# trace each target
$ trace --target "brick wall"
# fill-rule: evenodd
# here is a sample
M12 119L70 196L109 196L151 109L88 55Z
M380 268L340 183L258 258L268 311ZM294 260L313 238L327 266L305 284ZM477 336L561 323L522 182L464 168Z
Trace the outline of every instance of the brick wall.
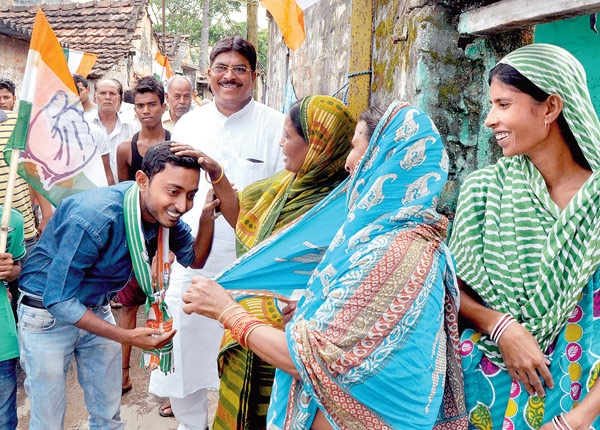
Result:
M24 74L27 57L29 42L16 39L0 34L0 76L11 79L16 85L16 91L17 99L19 99L21 87L21 82Z

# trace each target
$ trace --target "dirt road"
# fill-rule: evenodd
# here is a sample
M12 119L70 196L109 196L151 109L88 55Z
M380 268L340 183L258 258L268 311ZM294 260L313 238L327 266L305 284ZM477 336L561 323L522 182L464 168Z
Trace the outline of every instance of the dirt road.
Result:
M178 425L176 418L165 418L158 415L158 408L165 400L148 393L149 372L144 371L139 368L141 350L133 347L132 351L130 375L133 381L133 389L124 395L121 404L121 416L127 430L149 429L156 430L176 430ZM87 422L88 414L84 403L83 392L77 380L75 364L72 360L69 370L67 380L67 408L65 420L65 429L72 430L88 430ZM24 373L19 368L19 376L17 400L19 424L17 428L21 430L29 429L29 412L30 404L23 387ZM213 416L216 409L217 391L209 391L209 411ZM141 306L137 316L138 326L144 325L144 314ZM116 320L119 316L119 310L114 310Z

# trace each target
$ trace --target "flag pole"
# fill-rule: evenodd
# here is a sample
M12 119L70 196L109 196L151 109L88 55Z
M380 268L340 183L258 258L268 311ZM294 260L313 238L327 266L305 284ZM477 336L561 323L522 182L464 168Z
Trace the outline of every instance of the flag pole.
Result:
M2 215L0 219L0 252L5 254L7 245L9 222L10 224L10 217L13 199L13 193L18 169L18 165L21 151L20 149L12 149L6 192Z

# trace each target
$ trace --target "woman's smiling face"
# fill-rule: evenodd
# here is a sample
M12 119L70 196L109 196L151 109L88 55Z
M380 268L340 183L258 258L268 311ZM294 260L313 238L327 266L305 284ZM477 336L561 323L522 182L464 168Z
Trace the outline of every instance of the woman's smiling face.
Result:
M543 150L543 142L548 133L544 121L545 102L537 102L534 98L512 86L504 83L493 77L490 87L490 98L492 107L485 121L485 125L493 130L495 137L505 156L526 155L530 157L533 153Z

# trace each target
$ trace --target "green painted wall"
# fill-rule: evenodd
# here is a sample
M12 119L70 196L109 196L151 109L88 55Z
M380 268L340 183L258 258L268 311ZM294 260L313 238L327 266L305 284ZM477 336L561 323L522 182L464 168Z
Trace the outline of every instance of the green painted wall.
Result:
M582 64L586 71L590 95L597 112L600 110L600 34L596 34L590 27L590 16L588 15L536 26L534 38L536 43L548 43L557 45L563 47L575 56ZM600 32L600 22L597 22L597 27ZM600 13L598 17L600 20Z

